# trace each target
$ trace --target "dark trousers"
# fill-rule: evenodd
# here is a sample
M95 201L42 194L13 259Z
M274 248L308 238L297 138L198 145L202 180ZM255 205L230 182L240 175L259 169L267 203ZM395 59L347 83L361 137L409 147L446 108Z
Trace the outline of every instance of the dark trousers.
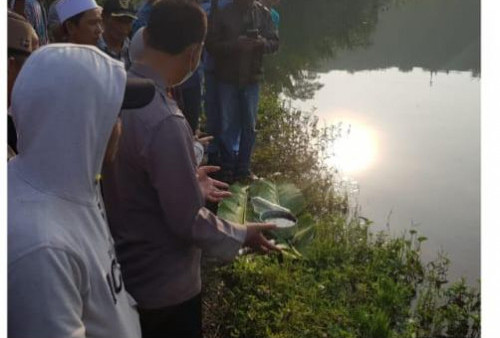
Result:
M220 165L220 158L219 149L221 125L221 118L218 89L218 81L212 71L206 71L204 75L204 87L205 89L203 99L204 107L206 118L206 130L207 134L213 136L214 140L208 144L208 163L211 165Z
M157 309L139 309L141 329L143 338L202 338L201 294L198 295L180 304Z
M180 92L182 97L180 107L194 134L194 132L198 129L199 125L199 119L201 112L202 97L201 96L201 83L199 82L194 85L190 87L186 88L181 87Z

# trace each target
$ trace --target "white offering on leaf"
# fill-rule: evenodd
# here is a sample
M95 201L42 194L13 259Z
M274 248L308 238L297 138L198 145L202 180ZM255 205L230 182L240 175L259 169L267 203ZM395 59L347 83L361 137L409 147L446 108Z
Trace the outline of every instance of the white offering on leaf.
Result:
M268 223L271 223L276 225L279 228L288 228L293 226L297 223L294 221L286 218L276 217L275 218L271 218L264 220Z

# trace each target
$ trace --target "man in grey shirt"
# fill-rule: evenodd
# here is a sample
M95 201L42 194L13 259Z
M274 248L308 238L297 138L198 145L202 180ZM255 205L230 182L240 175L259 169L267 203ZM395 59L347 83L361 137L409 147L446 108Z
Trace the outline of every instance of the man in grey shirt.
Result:
M206 32L206 17L203 11L196 3L177 0L163 0L154 5L147 27L144 32L145 48L140 58L133 63L128 76L153 79L156 84L156 95L149 105L140 109L128 111L122 118L123 132L116 160L105 168L103 182L104 197L111 230L116 242L116 249L128 290L138 302L143 337L201 337L201 298L200 261L201 251L225 260L233 259L240 248L245 245L266 251L277 248L266 240L260 231L273 228L273 224L234 224L220 219L203 207L205 198L217 192L213 182L204 171L197 168L193 151L193 139L190 127L175 103L167 94L167 88L179 85L191 75L198 65Z

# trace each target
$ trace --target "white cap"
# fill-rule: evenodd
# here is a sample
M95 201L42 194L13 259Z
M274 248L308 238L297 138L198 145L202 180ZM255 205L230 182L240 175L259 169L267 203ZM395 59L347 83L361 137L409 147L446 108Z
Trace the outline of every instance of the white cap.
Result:
M59 0L56 5L56 10L61 24L69 18L81 13L92 9L99 8L95 0Z

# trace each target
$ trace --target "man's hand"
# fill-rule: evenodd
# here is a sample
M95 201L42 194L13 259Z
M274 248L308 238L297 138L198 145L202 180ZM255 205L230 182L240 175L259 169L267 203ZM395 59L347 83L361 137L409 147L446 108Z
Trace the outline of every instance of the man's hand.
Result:
M204 198L208 201L217 203L223 200L223 199L232 195L231 192L227 191L229 185L225 183L211 178L208 174L220 170L220 167L214 166L202 166L198 168L197 173L198 182Z
M205 133L200 132L200 130L196 130L195 135L195 140L196 140L201 143L204 147L208 146L210 142L215 138Z
M268 253L271 251L282 251L263 236L262 231L267 230L271 230L276 229L276 225L271 223L246 223L247 233L244 245L249 247L257 251Z
M196 137L196 140L201 143L205 147L209 145L209 143L215 138L212 136L204 136L202 137Z

